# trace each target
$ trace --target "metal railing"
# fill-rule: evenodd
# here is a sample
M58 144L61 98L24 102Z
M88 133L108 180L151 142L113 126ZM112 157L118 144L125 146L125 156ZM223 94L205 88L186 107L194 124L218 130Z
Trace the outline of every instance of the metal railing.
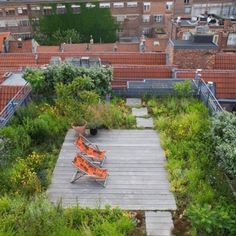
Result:
M7 104L2 110L0 113L0 128L4 127L9 121L14 114L17 109L21 106L27 103L28 98L31 91L32 90L30 85L27 83L26 85L19 90L16 94Z
M195 85L197 90L197 94L199 98L208 108L211 113L222 112L223 110L223 109L215 96L209 87L209 85L205 83L205 81L199 77L195 76L197 77L193 80L194 85Z

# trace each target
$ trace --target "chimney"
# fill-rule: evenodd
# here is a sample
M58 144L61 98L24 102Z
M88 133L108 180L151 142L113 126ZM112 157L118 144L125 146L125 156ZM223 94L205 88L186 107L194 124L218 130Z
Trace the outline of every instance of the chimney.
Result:
M230 19L224 19L224 29L227 29L232 26L232 24Z

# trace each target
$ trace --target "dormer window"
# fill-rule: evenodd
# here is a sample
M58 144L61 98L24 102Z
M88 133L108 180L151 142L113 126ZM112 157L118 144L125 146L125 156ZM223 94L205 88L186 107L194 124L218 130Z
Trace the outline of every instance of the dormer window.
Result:
M235 46L236 44L236 33L229 33L227 43L228 46Z

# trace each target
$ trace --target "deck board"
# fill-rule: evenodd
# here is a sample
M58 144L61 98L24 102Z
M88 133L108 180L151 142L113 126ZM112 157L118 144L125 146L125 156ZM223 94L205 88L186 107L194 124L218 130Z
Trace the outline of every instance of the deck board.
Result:
M64 206L71 206L79 203L81 206L94 207L103 207L107 204L114 206L118 206L123 209L136 210L175 210L176 206L175 199L169 189L169 184L165 167L166 162L163 150L160 146L160 142L158 134L153 130L99 130L98 135L94 137L89 137L89 139L107 151L107 159L103 167L108 169L109 176L106 188L105 189L88 176L84 176L73 184L69 183L71 178L76 169L72 166L71 162L76 154L77 150L74 144L75 138L75 134L73 130L69 130L66 136L55 168L53 174L52 182L47 192L51 201L55 203L61 201Z

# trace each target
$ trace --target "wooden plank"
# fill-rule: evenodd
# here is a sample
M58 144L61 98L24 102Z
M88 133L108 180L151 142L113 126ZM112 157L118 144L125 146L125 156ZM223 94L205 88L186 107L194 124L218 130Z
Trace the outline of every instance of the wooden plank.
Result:
M98 203L104 207L106 203L112 206L119 206L124 209L136 210L140 209L145 210L172 210L176 209L176 204L173 195L169 190L169 185L165 166L166 162L164 154L159 142L159 137L155 131L151 130L99 130L98 136L90 137L91 141L106 149L107 153L107 159L103 167L108 169L109 175L106 188L104 188L88 176L84 176L73 184L70 183L71 175L77 170L70 164L78 150L73 143L76 137L73 130L69 130L65 138L53 175L52 183L48 190L48 194L51 201L56 202L62 198L64 206L74 205L79 201L81 206L97 207Z

